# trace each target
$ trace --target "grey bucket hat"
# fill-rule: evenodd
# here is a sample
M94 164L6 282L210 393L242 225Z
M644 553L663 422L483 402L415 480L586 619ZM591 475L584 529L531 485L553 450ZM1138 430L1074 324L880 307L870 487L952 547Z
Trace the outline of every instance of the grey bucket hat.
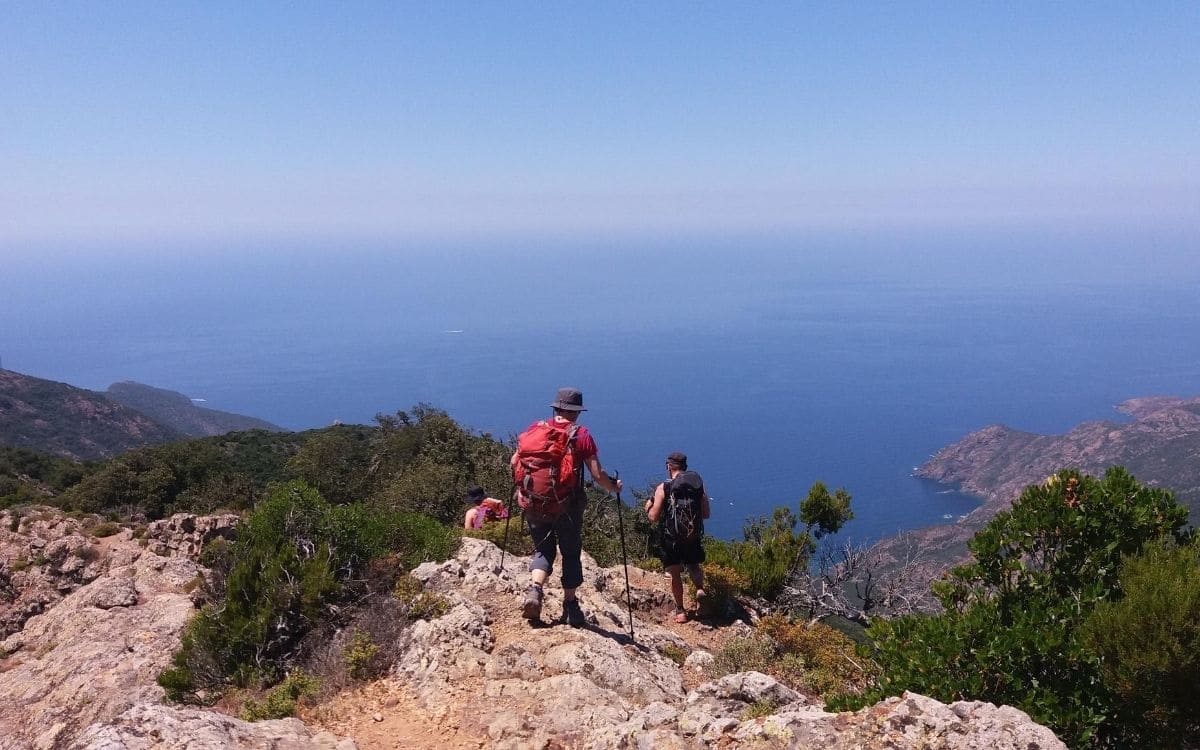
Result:
M583 399L582 392L574 388L559 388L555 400L551 405L553 408L568 411L581 412L586 410L583 406Z

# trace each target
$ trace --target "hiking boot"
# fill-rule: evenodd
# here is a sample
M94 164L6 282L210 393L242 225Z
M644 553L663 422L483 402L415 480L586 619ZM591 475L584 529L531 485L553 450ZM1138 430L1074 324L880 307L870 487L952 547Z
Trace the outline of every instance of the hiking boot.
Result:
M564 601L563 608L563 621L572 627L583 627L587 625L587 619L577 599L573 599L568 601Z
M543 597L543 591L542 587L535 585L531 585L528 589L522 603L522 614L524 618L531 621L535 621L540 619Z

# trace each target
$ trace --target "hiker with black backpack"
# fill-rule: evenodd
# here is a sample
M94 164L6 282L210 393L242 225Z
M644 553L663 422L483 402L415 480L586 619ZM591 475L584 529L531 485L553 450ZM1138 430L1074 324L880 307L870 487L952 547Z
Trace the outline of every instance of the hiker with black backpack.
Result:
M671 589L675 604L674 620L683 624L688 618L683 596L682 569L686 568L695 587L697 604L705 597L701 564L706 560L702 542L704 520L710 517L710 503L700 474L687 469L687 456L680 452L673 452L666 458L666 468L670 479L657 487L652 498L646 501L645 509L652 523L657 523L660 560L671 578Z
M585 465L596 484L610 492L619 493L624 483L608 476L601 467L596 444L586 427L576 424L580 413L584 411L582 392L573 388L560 388L552 405L553 416L534 423L518 437L518 446L511 459L516 497L532 539L534 551L530 561L531 584L522 601L522 614L528 621L539 621L544 597L543 587L552 570L557 554L561 552L561 577L564 601L562 620L573 627L581 627L588 623L576 597L576 589L583 581L581 558L583 517L586 500L582 478Z

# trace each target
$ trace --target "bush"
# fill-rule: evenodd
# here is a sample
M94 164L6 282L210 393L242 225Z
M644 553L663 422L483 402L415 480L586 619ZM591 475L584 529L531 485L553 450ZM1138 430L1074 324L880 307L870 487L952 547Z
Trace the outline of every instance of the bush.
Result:
M398 601L405 607L407 617L411 620L431 620L442 616L450 610L450 604L446 599L434 593L424 590L424 585L421 581L410 575L404 575L397 582L393 594Z
M706 561L702 566L704 577L704 587L707 597L700 602L701 615L707 617L723 617L737 606L736 597L746 591L749 586L747 579L737 570ZM689 577L688 586L693 587Z
M751 720L771 715L775 713L780 706L773 700L769 698L763 698L747 706L742 715L742 720Z
M758 626L760 631L774 640L778 644L783 659L770 671L786 682L819 694L842 693L862 693L871 684L876 676L871 663L856 657L856 643L845 635L823 624L792 621L783 616L773 615L762 619Z
M773 601L783 590L789 579L806 569L809 560L816 548L816 540L839 530L853 515L850 506L851 496L842 488L831 495L825 485L818 481L813 484L806 498L799 503L799 517L789 507L776 507L770 517L751 518L744 526L742 541L706 540L707 561L736 570L747 580L746 594ZM805 527L797 531L797 524L802 521Z
M631 561L630 565L649 572L655 572L662 573L664 569L660 558L654 557L648 557Z
M779 656L779 646L771 637L761 632L755 632L747 637L730 639L714 656L714 660L707 670L711 678L716 679L726 675L747 671L756 671L768 673Z
M660 654L681 666L684 664L689 654L688 649L669 643L659 644L657 649Z
M948 579L934 585L946 613L936 616L877 620L867 631L877 644L873 654L883 671L878 686L860 698L846 700L841 707L859 707L909 689L948 703L962 698L1016 706L1052 729L1072 748L1120 745L1117 699L1105 683L1098 654L1082 638L1080 626L1100 602L1120 597L1119 573L1123 556L1138 553L1145 545L1166 538L1181 538L1188 511L1166 490L1142 487L1122 469L1112 468L1101 481L1071 470L1058 473L1044 484L1027 488L1009 510L999 513L969 544L974 561L953 570Z
M370 637L366 634L361 632L355 632L351 641L344 650L344 658L347 671L354 679L365 679L375 675L374 662L380 650L379 646L371 641Z
M1082 627L1083 639L1099 656L1104 683L1116 695L1123 741L1130 746L1185 747L1200 745L1200 548L1195 543L1185 546L1153 546L1143 554L1125 560L1120 575L1120 585L1125 594L1122 600L1100 602Z
M588 487L588 502L584 514L582 533L583 548L603 567L618 565L624 560L642 556L649 545L650 523L645 513L639 509L635 510L623 502L618 505L616 498L593 487Z
M121 526L115 522L105 521L94 526L90 529L90 533L97 538L102 538L111 536L121 531Z
M314 626L342 618L343 605L365 595L369 589L361 576L371 561L393 552L401 563L411 566L429 559L444 559L453 549L459 537L430 519L394 512L369 511L361 505L331 506L303 482L294 482L278 488L246 521L232 545L211 545L203 557L215 563L210 601L185 629L180 649L159 681L173 700L196 701L200 689L216 689L230 682L239 686L268 682L297 658L298 644Z
M255 721L286 718L294 715L298 703L305 698L315 694L319 688L318 681L298 671L290 674L278 685L270 690L262 701L246 700L240 716L244 721Z

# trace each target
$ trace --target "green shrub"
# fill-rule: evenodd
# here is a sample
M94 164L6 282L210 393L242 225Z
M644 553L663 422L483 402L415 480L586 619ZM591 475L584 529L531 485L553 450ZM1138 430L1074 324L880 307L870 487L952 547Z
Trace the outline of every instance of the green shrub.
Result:
M726 675L747 671L756 671L768 673L780 654L778 644L765 633L755 632L747 636L731 639L714 655L714 659L707 670L713 680Z
M877 687L860 697L837 702L838 707L860 707L909 689L945 702L968 699L1016 706L1052 729L1072 748L1122 746L1117 699L1104 680L1099 656L1081 636L1081 626L1099 602L1120 597L1119 573L1123 558L1162 538L1181 538L1188 511L1165 490L1140 486L1124 469L1111 468L1102 480L1063 470L1042 485L1028 487L1009 510L999 513L969 544L974 560L956 569L934 589L946 611L938 616L876 620L867 633L875 640L874 656L883 670Z
M664 569L661 559L657 557L647 557L638 559L631 562L632 565L646 571L662 573Z
M805 499L799 503L799 517L789 507L776 507L770 517L751 518L744 526L742 541L706 540L707 561L738 571L747 580L745 594L770 600L776 599L790 578L804 571L819 539L828 534L835 533L853 516L850 506L851 496L842 488L831 495L825 485L819 481L814 483ZM806 525L798 530L797 525L801 521Z
M594 487L587 487L588 502L585 508L582 532L583 548L603 567L618 565L636 556L643 556L649 545L651 526L646 514L639 508L635 510L623 501L618 505L616 498Z
M424 590L424 584L418 579L410 575L405 575L398 580L392 594L405 606L407 617L412 620L431 620L442 616L450 610L450 604L446 599L434 593Z
M345 647L344 656L346 668L351 677L355 679L364 679L375 676L375 659L379 652L379 646L371 641L369 636L361 632L355 632L351 642Z
M745 593L749 587L749 583L745 576L735 569L711 562L707 562L702 565L706 598L700 602L701 615L707 617L723 617L736 602L736 597ZM694 597L694 587L688 577L688 585Z
M105 521L94 526L90 529L90 533L95 537L100 538L111 536L121 531L121 526L115 522Z
M758 624L759 630L777 642L782 659L768 671L789 685L798 686L819 694L842 693L862 693L877 677L872 663L857 657L855 642L843 634L821 623L810 624L803 621L793 621L779 615L764 617Z
M747 706L742 715L742 720L751 720L771 715L775 713L780 706L776 701L768 698L758 700L754 703Z
M298 703L317 692L319 688L319 682L299 671L290 674L276 686L267 692L263 701L246 700L241 713L241 718L246 721L256 721L287 718L293 716Z
M658 645L657 651L662 655L681 666L685 663L689 652L687 648L668 643Z
M1189 747L1200 745L1200 547L1194 544L1174 547L1153 546L1143 554L1125 560L1119 577L1124 596L1120 601L1101 601L1082 627L1083 640L1099 655L1104 684L1116 695L1122 741L1130 746Z
M459 536L429 519L392 511L369 510L361 505L331 506L303 482L282 485L253 511L232 544L211 544L203 556L214 563L213 598L189 624L170 666L159 679L173 700L195 700L200 689L214 689L230 682L241 687L271 680L295 658L297 646L314 624L338 620L345 603L366 594L368 588L361 576L372 560L392 554L409 566L431 559L442 559L453 550Z

